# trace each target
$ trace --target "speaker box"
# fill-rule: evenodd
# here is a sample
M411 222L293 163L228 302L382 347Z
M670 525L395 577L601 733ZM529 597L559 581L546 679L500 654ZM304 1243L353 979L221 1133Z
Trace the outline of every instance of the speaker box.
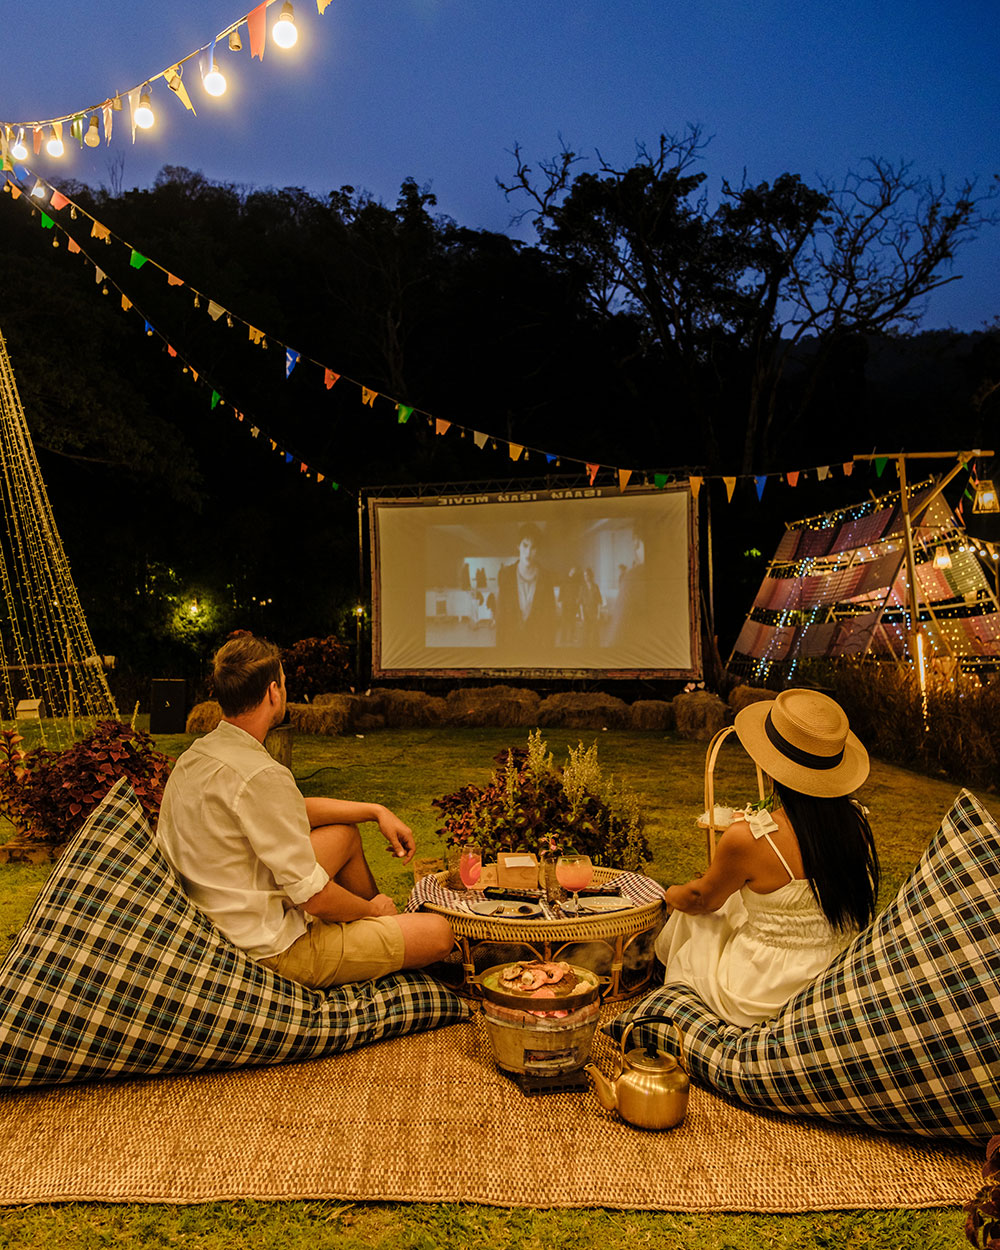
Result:
M177 734L185 732L186 722L186 682L182 679L153 679L151 685L150 734Z

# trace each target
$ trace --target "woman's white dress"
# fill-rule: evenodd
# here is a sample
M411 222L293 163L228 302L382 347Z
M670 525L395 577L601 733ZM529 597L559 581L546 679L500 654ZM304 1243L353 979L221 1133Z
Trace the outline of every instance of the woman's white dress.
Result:
M695 915L674 911L656 941L656 954L666 968L665 984L681 983L693 989L721 1018L741 1027L750 1027L775 1015L791 997L817 977L852 939L855 934L834 929L819 906L806 879L795 879L767 832L753 832L766 838L790 876L789 882L771 893L759 894L746 887L730 896L716 912Z

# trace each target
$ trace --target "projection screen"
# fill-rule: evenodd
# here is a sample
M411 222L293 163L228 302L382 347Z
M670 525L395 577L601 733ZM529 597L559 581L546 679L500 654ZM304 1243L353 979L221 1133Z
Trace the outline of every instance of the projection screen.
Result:
M701 678L695 504L687 487L620 492L612 487L451 495L410 499L370 497L368 501L372 559L372 672L374 677L503 675Z

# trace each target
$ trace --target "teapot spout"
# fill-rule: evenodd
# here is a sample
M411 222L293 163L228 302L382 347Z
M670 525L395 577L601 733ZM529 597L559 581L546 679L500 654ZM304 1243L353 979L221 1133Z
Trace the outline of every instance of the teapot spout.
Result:
M593 1063L586 1063L583 1069L590 1074L593 1083L595 1093L601 1105L608 1111L615 1111L617 1107L617 1099L615 1085L607 1079Z

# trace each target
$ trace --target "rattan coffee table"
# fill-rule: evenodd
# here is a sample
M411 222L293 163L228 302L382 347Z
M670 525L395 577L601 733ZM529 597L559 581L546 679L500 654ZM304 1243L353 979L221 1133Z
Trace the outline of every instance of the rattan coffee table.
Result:
M487 967L519 959L563 960L590 968L604 978L601 997L608 1002L632 997L650 984L654 968L653 943L665 917L662 897L612 912L583 914L559 919L541 917L525 919L479 915L465 909L423 900L422 907L447 917L455 935L456 954L460 959L461 978L453 988L469 997L480 997L474 978ZM622 875L620 869L595 867L593 883L600 886ZM440 885L447 886L448 871L434 874Z

